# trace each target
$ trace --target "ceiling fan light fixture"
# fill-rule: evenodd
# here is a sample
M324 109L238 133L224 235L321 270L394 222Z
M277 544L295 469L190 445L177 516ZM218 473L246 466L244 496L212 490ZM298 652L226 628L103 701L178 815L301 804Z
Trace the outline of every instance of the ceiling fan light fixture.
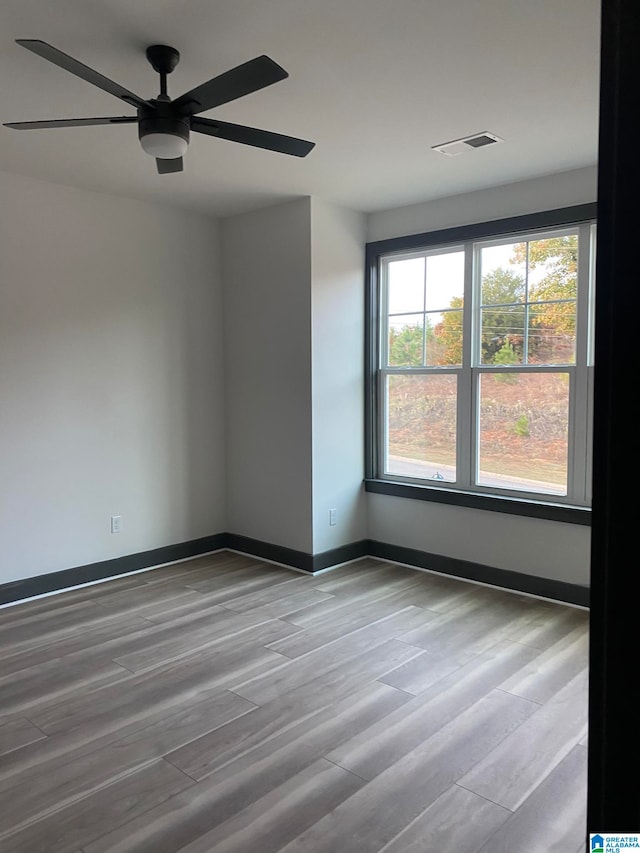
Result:
M190 132L190 122L188 118L170 115L170 106L164 102L160 100L153 102L155 106L151 109L145 108L139 109L139 137L142 148L148 154L157 159L176 159L181 157L186 153L189 142Z
M160 132L146 134L140 138L141 146L146 153L155 158L162 159L176 159L181 157L186 153L188 146L188 140L181 136L169 133Z

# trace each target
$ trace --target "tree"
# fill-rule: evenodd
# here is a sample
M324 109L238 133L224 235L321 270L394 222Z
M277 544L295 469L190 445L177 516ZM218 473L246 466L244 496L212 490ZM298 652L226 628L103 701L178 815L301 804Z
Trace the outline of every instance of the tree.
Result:
M391 327L389 331L389 364L393 366L421 366L423 362L423 327L416 325L406 325L399 329Z
M521 363L523 354L525 308L523 303L525 298L525 278L511 270L500 267L483 276L481 301L483 306L482 310L481 335L482 361L486 364L494 363L497 354L507 344L511 347L515 355L513 363Z
M463 302L463 297L453 297L450 304L450 308L455 309L444 313L441 322L434 328L434 335L438 341L438 355L436 363L440 365L462 365L463 347L463 316L462 312Z
M389 366L423 366L423 325L406 325L399 329L390 327L389 332ZM441 347L437 334L428 316L425 319L425 328L427 363L431 365L443 363L439 354Z
M514 245L513 263L521 264L528 260L529 269L533 270L541 266L548 272L543 281L553 280L558 288L556 298L575 298L577 293L578 234L570 234L557 237L531 241Z
M517 354L515 349L509 340L505 340L504 344L498 349L493 358L493 364L498 365L513 365L519 363ZM518 374L511 372L495 375L495 380L509 384L517 384L518 380Z
M570 234L557 237L532 241L515 245L512 263L523 263L526 259L530 272L541 269L546 273L536 284L529 288L528 303L540 303L531 307L529 327L530 336L529 361L572 360L576 323L578 247L578 234Z

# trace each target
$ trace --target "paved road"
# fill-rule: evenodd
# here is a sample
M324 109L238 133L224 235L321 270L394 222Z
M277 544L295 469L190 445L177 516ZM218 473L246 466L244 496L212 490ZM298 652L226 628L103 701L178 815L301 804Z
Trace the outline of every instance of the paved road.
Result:
M390 469L389 473L407 477L436 480L451 483L455 483L455 467L447 465L439 465L426 461L394 455L390 455L388 459ZM484 476L483 485L532 491L542 491L546 493L560 495L566 493L555 484L520 478L491 474Z

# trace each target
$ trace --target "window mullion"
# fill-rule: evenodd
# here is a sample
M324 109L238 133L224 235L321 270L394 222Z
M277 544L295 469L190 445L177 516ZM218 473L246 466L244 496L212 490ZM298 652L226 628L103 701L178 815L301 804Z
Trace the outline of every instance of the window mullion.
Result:
M423 282L423 303L422 307L423 309L422 320L423 324L422 331L422 364L427 365L427 330L426 326L427 320L426 310L427 298L427 263L425 257L424 261Z
M529 333L530 311L529 273L530 271L530 244L528 240L526 243L525 264L525 289L524 310L523 345L522 364L528 364L529 360Z
M464 279L463 350L462 369L458 378L457 421L457 458L458 462L457 477L458 484L463 488L469 488L472 482L472 438L475 428L475 416L468 417L472 409L473 390L471 370L474 334L474 319L475 313L474 302L474 244L469 242L464 245L465 259Z

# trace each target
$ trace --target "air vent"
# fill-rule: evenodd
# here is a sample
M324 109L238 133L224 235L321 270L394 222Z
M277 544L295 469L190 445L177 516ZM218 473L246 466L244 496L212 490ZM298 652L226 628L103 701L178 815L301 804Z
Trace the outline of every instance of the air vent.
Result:
M467 151L495 144L505 140L489 132L483 132L474 135L433 146L432 150L436 151L450 157L457 156Z

